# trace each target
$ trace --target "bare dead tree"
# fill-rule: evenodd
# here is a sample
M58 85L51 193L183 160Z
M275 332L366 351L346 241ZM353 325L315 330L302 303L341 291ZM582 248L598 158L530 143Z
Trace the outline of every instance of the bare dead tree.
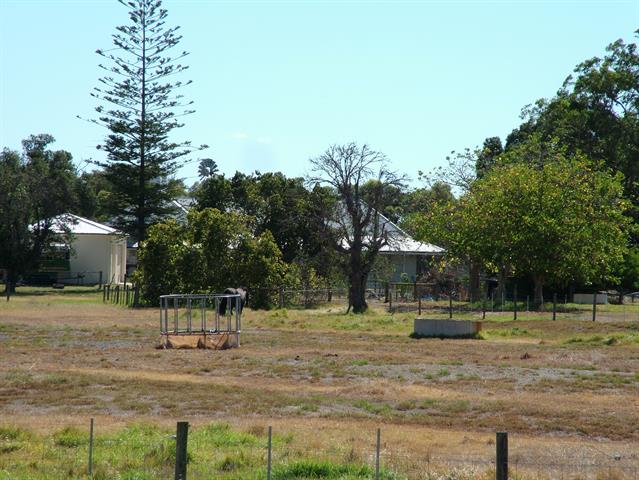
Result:
M362 313L367 310L366 293L367 279L380 249L388 243L394 233L389 222L379 212L383 210L385 198L384 189L390 186L403 187L405 178L388 169L387 159L383 153L372 150L368 145L358 146L355 142L344 145L332 145L320 156L310 160L312 168L308 179L309 183L317 183L327 185L335 191L338 201L333 211L324 212L326 235L330 245L343 257L342 268L349 281L349 307L356 313ZM361 189L368 180L374 180L367 189Z

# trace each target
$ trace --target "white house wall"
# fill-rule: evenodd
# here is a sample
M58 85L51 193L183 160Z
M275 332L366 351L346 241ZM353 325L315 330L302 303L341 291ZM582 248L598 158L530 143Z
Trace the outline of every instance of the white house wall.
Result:
M402 272L408 275L410 281L415 281L417 272L417 255L413 254L403 254L399 253L387 254L380 252L380 256L384 256L390 260L394 266L394 270L391 281L396 282L402 281L401 276Z
M99 282L99 272L102 271L102 281L106 283L111 282L121 282L126 268L126 241L115 235L103 235L81 234L75 236L72 246L73 251L70 260L71 277L79 273L85 275L84 283Z

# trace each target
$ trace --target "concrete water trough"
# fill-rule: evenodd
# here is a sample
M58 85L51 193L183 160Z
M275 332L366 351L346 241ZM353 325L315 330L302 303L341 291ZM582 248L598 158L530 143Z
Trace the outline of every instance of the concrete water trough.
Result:
M418 338L476 338L481 330L482 322L478 321L464 320L440 319L416 318L414 322L414 331L412 336Z

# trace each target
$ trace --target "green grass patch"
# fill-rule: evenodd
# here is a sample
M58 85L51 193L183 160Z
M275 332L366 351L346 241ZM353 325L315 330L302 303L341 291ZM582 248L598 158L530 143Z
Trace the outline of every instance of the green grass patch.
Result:
M82 432L74 427L67 427L53 435L54 445L69 448L76 448L85 444L88 444L89 437L87 432Z
M590 335L579 335L568 338L563 343L567 345L575 344L578 345L582 345L591 347L596 346L611 346L625 344L632 344L639 343L639 334L633 333L615 333L617 334L604 335L600 334Z
M346 480L369 479L373 478L374 472L371 468L365 465L343 464L338 464L327 461L315 460L301 460L284 465L276 466L273 472L272 480L307 480L314 479L337 480ZM386 472L381 472L380 478L386 480L391 480L397 477Z
M388 404L384 403L371 402L364 399L354 401L353 406L373 415L378 415L387 416L392 413L392 408Z

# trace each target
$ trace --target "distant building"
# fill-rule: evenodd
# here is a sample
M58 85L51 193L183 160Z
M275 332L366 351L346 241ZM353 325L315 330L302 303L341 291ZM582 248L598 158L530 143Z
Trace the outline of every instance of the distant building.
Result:
M53 230L60 234L70 232L72 236L70 247L65 249L67 261L62 271L58 266L56 273L56 280L63 283L97 284L100 280L100 271L102 283L123 283L126 272L127 243L126 237L113 228L88 219L71 214L65 214L56 218ZM46 260L40 270L44 271L47 267Z
M397 282L402 281L402 273L406 274L411 282L417 281L429 268L429 263L432 259L441 257L445 254L445 250L438 246L432 244L419 242L414 239L398 226L383 215L379 214L380 222L388 233L388 243L380 249L379 254L382 258L388 258L392 263L394 267L394 271L392 275L391 282Z

